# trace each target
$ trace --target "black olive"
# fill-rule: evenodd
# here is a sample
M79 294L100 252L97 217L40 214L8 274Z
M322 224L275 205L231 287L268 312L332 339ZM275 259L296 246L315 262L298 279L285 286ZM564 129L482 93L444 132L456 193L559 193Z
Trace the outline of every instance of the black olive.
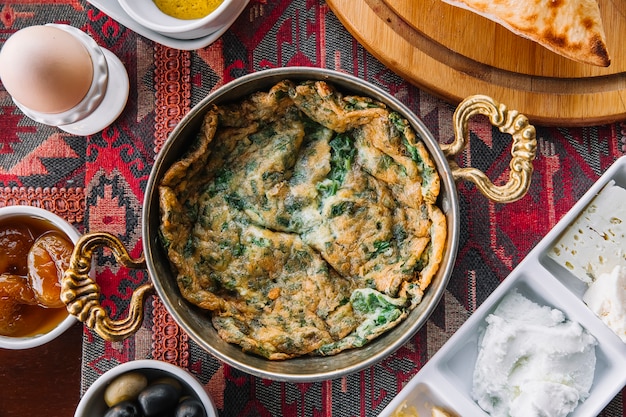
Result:
M167 413L175 408L176 404L178 403L179 395L175 387L170 384L159 383L149 386L139 393L137 400L145 416L149 417Z
M182 394L183 388L180 382L176 378L172 377L165 376L152 381L152 384L155 384L166 383L171 385L175 387L180 396L181 392Z
M132 401L124 401L112 407L105 413L104 417L143 417L138 405Z
M206 417L206 413L203 404L199 401L195 399L189 398L180 403L176 409L175 417Z

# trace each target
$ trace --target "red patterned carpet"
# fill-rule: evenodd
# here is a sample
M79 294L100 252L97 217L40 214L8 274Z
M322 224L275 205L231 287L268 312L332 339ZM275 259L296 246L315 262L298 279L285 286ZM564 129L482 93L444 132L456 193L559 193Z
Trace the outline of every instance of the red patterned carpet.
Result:
M0 87L0 205L25 204L40 205L58 213L85 231L107 231L119 236L135 257L141 255L141 211L144 192L155 156L174 126L189 109L217 87L244 74L268 68L299 65L331 68L350 73L382 87L410 107L442 143L451 140L453 107L405 82L373 57L347 32L322 0L252 0L234 25L213 45L194 51L181 51L159 45L127 29L83 0L5 0L0 6L0 44L21 27L52 22L70 24L90 34L98 44L114 52L127 68L131 84L129 102L119 119L104 131L88 137L77 137L37 123L23 116ZM121 362L143 358L157 358L188 368L202 380L223 416L377 416L405 384L617 158L626 151L626 121L609 125L567 129L537 126L538 151L532 185L528 195L518 202L502 205L487 201L472 184L458 183L461 215L460 247L453 276L442 301L428 323L405 346L375 366L340 379L304 384L283 383L256 378L223 364L201 349L178 328L157 297L152 297L147 305L148 315L140 332L123 342L106 342L86 328L84 334L83 391L103 372ZM495 182L507 179L510 154L510 139L482 119L471 122L471 141L458 163L483 169ZM98 258L97 275L106 299L103 303L115 318L123 314L133 289L148 279L146 271L129 271L117 265L110 253L104 251ZM624 391L603 411L602 416L623 416L625 410Z

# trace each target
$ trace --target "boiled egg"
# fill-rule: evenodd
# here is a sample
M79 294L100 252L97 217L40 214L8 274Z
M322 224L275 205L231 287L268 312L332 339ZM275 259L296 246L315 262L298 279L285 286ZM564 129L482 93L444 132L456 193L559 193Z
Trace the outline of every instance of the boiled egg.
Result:
M91 86L94 72L92 60L86 47L70 33L57 27L36 25L21 29L9 37L0 51L0 78L6 90L16 102L33 111L52 114L65 112L78 105L87 94Z

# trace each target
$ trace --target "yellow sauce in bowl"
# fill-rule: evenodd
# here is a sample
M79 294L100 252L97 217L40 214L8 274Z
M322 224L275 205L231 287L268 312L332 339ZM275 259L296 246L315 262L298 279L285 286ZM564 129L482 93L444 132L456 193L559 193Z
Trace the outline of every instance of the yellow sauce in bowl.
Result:
M223 0L154 0L157 7L164 13L175 18L189 20L203 18L219 7Z

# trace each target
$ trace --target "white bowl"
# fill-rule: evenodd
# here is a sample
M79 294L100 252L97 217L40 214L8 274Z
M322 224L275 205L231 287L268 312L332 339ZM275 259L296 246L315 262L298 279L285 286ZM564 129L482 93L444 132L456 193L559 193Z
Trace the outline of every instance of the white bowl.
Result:
M34 207L15 205L0 208L0 219L4 220L11 217L26 216L34 217L46 220L53 224L57 228L66 234L71 240L75 244L80 237L79 233L72 225L62 218L55 214L44 209ZM67 317L49 332L40 334L34 336L22 337L0 336L0 348L11 349L26 349L39 346L49 342L68 330L71 326L77 322L76 318L68 313Z
M197 39L208 35L222 28L232 22L234 18L240 14L248 2L248 0L224 0L218 8L203 18L197 19L179 19L168 15L161 11L156 5L153 0L119 0L119 4L131 18L144 27L168 37L179 39Z
M144 374L148 379L148 381L167 376L172 377L181 382L183 388L183 392L192 396L199 400L205 408L207 417L218 417L217 411L212 401L198 380L191 374L187 371L174 365L156 360L136 360L119 365L106 372L95 381L84 394L77 407L74 417L86 417L103 416L107 409L107 406L104 400L104 393L108 385L118 376L131 371L138 371Z

